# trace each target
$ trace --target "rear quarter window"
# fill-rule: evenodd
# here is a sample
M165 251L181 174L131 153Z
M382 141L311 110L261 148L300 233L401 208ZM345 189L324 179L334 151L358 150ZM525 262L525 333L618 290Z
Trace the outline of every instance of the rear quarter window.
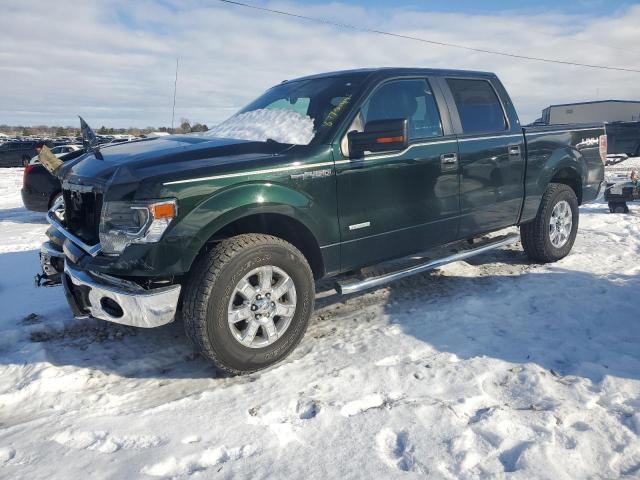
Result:
M485 80L455 79L449 78L447 82L454 98L464 133L469 134L494 133L506 131L508 125L499 99L495 91L489 82Z

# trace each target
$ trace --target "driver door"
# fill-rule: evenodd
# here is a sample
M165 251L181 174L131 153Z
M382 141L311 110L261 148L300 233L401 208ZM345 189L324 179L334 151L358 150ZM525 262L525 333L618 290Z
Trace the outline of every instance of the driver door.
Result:
M458 148L456 138L452 131L443 98L435 83L422 78L408 78L384 82L375 89L364 103L349 130L360 130L369 121L389 119L408 119L408 147L402 151L392 151L372 154L367 152L360 158L349 158L345 141L341 149L342 161L336 162L338 206L338 212L341 235L341 270L349 270L417 252L434 245L455 240L457 236L459 211L459 172L457 160Z

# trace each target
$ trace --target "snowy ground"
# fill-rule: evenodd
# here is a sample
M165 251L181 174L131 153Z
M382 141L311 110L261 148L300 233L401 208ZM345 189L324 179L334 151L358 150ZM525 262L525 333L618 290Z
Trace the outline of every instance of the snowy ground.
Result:
M2 169L0 179L0 477L13 479L130 478L363 478L538 478L559 479L640 477L640 205L631 204L631 214L612 215L601 202L582 207L580 230L572 255L552 266L531 266L518 246L451 266L360 296L321 298L305 340L288 360L267 371L244 377L225 377L192 352L179 323L155 330L137 330L95 321L73 321L59 288L34 290L31 277L39 269L36 252L46 227L43 215L24 211L19 196L21 169Z

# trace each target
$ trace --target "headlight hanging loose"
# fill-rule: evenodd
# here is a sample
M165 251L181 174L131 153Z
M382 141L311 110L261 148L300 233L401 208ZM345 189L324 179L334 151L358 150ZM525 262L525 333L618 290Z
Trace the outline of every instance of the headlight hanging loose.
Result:
M99 230L99 236L104 254L119 254L129 245L135 243L151 243L159 241L171 222L177 215L177 201L173 199L127 202L119 201L107 202L103 205Z

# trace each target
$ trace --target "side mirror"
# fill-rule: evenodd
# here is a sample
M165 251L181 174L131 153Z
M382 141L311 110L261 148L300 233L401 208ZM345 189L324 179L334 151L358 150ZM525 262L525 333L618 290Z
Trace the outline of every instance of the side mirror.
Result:
M404 150L408 145L408 119L387 119L371 121L366 124L363 132L352 131L348 133L349 147L350 158L359 158L363 156L365 152L378 152Z

